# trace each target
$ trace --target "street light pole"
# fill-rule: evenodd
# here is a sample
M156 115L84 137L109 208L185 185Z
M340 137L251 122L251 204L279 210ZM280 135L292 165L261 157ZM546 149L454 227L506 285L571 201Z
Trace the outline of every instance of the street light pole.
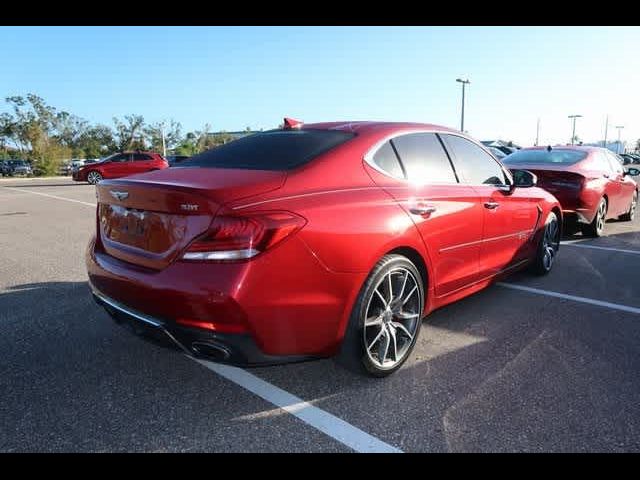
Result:
M540 118L537 119L536 135L535 146L538 146L539 142L539 138L540 122Z
M461 116L461 126L460 130L464 133L464 125L465 103L465 86L471 82L467 79L463 80L459 78L455 81L462 84L462 95Z
M164 124L164 120L161 124L161 133L162 139L163 157L167 158L166 157L166 146L165 139Z
M621 153L620 150L620 145L621 145L620 141L621 131L624 127L625 126L617 126L614 128L618 129L618 139L617 152L618 154Z
M605 129L604 136L604 148L607 148L607 142L608 124L608 114L606 117Z
M570 141L570 145L571 143L573 145L575 141L575 135L576 119L582 117L582 115L570 115L567 117L573 120L573 125L572 136Z

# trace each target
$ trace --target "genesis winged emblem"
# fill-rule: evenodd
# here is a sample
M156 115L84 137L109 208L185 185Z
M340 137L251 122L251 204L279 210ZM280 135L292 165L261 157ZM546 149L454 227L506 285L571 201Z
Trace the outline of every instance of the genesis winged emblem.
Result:
M125 191L119 191L111 190L110 193L114 198L120 201L127 199L129 195L129 193Z

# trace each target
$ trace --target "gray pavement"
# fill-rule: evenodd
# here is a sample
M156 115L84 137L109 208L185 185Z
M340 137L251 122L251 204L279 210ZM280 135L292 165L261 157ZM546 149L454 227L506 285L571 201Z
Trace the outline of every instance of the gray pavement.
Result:
M113 324L89 297L82 255L95 225L95 188L60 178L0 181L0 451L351 451L330 430L327 434L181 354L145 342ZM640 314L495 286L428 316L412 358L394 375L381 381L355 375L327 360L249 370L256 376L389 445L404 451L640 451ZM640 309L640 255L617 250L640 252L640 220L633 223L608 222L605 237L591 241L576 235L567 239L615 250L602 250L563 244L554 271L544 279L519 272L506 282Z

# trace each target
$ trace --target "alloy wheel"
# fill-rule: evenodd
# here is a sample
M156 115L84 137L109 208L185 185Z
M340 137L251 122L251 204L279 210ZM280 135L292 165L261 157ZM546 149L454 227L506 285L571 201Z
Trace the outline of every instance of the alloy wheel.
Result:
M88 174L87 180L89 183L94 185L98 183L102 178L102 176L97 172L93 171Z
M599 236L602 232L604 228L606 211L606 203L603 199L600 204L598 208L596 222L596 229Z
M542 263L545 270L548 271L552 268L559 246L560 240L560 232L558 220L554 217L546 226L543 238L543 254Z
M412 344L420 323L423 303L419 284L413 273L402 266L389 271L377 284L369 300L366 310L363 333L364 347L366 354L371 362L379 368L384 369L391 369L402 362L411 349Z

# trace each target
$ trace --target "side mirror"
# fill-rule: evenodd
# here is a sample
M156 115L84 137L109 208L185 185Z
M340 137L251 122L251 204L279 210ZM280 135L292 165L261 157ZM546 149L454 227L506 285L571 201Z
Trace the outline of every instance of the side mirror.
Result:
M640 169L634 168L629 168L625 170L625 175L633 176L637 176L640 175Z
M527 170L512 170L512 173L514 181L514 186L520 188L528 188L533 187L537 185L537 176L531 172Z

